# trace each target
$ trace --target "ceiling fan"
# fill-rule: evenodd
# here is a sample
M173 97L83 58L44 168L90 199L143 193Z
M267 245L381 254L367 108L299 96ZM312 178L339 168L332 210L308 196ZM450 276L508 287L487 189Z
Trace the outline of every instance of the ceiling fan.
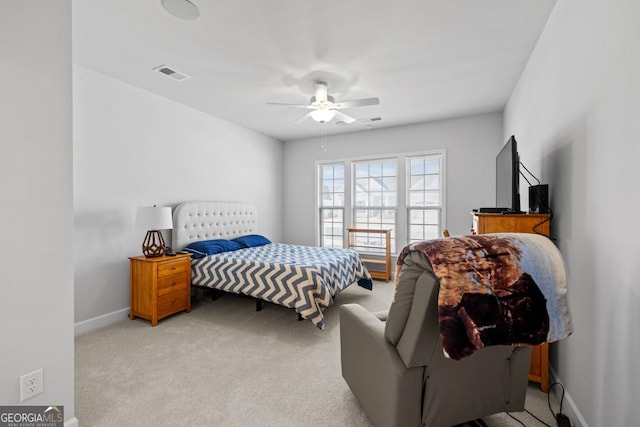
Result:
M269 102L270 105L276 105L298 107L312 110L294 122L298 123L309 117L315 121L321 123L326 123L330 121L335 117L339 120L347 124L354 123L356 119L338 110L355 107L380 104L377 97L352 100L348 101L336 102L332 96L328 95L328 86L326 82L318 81L316 83L315 95L311 97L309 104L297 104L277 103Z

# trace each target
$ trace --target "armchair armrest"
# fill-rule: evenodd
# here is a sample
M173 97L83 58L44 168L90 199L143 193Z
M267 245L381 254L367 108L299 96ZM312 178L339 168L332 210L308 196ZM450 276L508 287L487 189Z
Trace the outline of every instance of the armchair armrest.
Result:
M353 328L358 328L358 333L366 332L366 333L371 335L370 339L382 340L380 341L385 342L384 335L385 324L384 319L379 318L376 314L368 311L358 304L345 304L340 307L340 321L341 339L343 336L343 331L347 333Z
M385 322L357 304L344 304L340 310L340 334L342 374L355 396L376 425L420 425L420 412L422 368L407 368L399 357L395 347L386 341L384 336Z

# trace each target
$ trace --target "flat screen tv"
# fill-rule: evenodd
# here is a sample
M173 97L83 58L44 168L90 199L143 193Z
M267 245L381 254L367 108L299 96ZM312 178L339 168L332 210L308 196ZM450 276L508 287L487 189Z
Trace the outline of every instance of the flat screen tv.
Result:
M506 212L520 213L519 172L519 158L517 148L517 143L515 137L511 136L499 153L496 158L496 208L500 208Z

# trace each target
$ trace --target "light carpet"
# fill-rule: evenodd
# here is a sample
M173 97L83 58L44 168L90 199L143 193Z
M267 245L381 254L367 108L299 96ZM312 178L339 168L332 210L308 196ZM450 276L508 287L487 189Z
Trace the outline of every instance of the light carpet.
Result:
M256 313L253 299L227 294L213 301L207 298L193 298L191 314L180 313L160 321L156 328L144 319L126 320L109 327L76 337L76 416L82 426L230 426L372 426L341 376L339 340L339 305L356 302L371 311L385 310L390 306L393 284L375 281L373 293L353 285L337 296L335 304L325 311L325 330L319 330L307 321L297 321L294 310L266 303L262 311ZM532 384L527 395L527 409L551 425L555 424L547 405L547 396ZM505 414L496 414L483 420L491 427L516 426L522 425ZM526 413L514 413L527 426L543 425ZM557 400L552 397L552 407L558 408Z

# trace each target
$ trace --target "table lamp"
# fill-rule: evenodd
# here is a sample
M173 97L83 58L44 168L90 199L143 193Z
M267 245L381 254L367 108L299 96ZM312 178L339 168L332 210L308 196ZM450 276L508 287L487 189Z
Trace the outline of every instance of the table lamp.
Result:
M154 205L153 207L138 207L136 219L136 228L148 230L142 245L143 254L148 258L162 256L165 252L165 243L160 230L173 228L171 207L158 207Z

